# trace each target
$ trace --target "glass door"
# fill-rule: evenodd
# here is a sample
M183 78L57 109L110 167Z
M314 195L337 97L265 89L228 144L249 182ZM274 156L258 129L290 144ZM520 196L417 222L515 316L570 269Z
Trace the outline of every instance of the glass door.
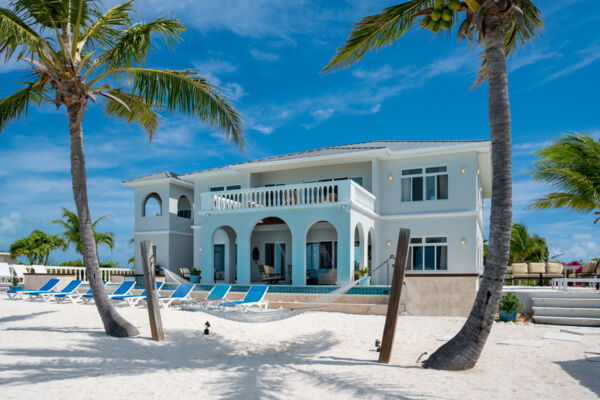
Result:
M214 244L214 259L215 275L214 280L224 280L225 278L224 274L225 268L225 244Z

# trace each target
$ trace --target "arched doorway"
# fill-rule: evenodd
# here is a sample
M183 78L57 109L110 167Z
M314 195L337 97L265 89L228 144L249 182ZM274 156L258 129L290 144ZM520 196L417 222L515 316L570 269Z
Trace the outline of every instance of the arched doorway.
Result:
M263 281L259 266L268 266L273 268L274 274L283 276L284 280L282 282L291 282L292 246L292 235L288 225L285 221L277 217L267 217L259 220L254 226L250 236L250 278L252 282L261 282Z
M142 217L161 216L162 214L162 201L160 196L156 193L149 193L144 200L142 211Z
M338 270L337 266L338 246L338 236L336 228L329 222L325 221L318 221L311 225L306 234L306 284L334 285L337 284L337 276Z
M361 270L366 267L365 262L365 241L363 227L361 223L357 223L354 230L354 238L353 242L354 250L354 260L353 258L354 271Z
M220 282L235 283L237 276L237 235L234 229L229 226L222 226L214 231L212 239L213 278L215 282Z
M178 199L178 203L177 216L182 218L191 219L192 213L192 207L191 203L188 198L184 195L183 195Z

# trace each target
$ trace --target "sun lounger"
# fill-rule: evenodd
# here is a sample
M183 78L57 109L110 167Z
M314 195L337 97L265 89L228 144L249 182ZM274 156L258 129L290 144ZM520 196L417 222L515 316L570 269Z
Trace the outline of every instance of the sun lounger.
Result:
M128 295L135 285L136 281L123 281L119 287L113 292L109 294L108 293L108 297ZM87 293L81 296L81 299L86 302L91 300L92 298L93 300L93 295L90 290L90 293Z
M33 271L36 274L46 274L47 272L47 270L45 266L43 265L32 265Z
M73 280L67 284L61 291L57 292L52 291L44 292L39 292L29 293L30 297L36 296L40 296L46 303L53 297L59 294L71 294L76 293L76 291L83 281L80 280Z
M166 308L174 302L178 302L188 297L196 284L190 283L184 283L179 285L175 291L169 296L162 296L158 297L159 304Z
M251 306L257 306L266 309L268 305L268 303L264 298L268 290L268 286L259 285L255 286L251 286L250 290L247 293L243 300L239 301L235 301L220 303L219 306L226 307L238 307L247 308Z
M229 285L215 285L209 293L205 299L193 299L181 300L179 304L199 303L205 305L220 301L226 300L226 297L232 287Z
M83 293L60 294L58 294L54 296L57 301L58 302L59 302L63 299L69 299L74 305L78 299L79 300L82 296L87 295L91 296L92 294L92 290L90 287L87 292ZM106 281L103 281L103 284L106 285Z
M0 263L0 280L5 281L3 280L10 281L11 281L13 275L9 266L7 263Z
M51 278L43 285L37 290L20 290L22 291L14 290L7 290L7 294L9 298L14 299L18 297L23 298L23 295L28 294L32 292L46 292L51 291L57 286L61 279Z
M13 264L12 267L12 268L14 272L17 276L22 283L23 281L25 272L26 274L27 272L27 267L24 265Z
M113 301L125 301L127 302L129 306L134 306L141 300L145 300L146 298L146 290L142 290L144 291L141 294L137 295L129 295L113 296L111 297ZM156 281L156 290L159 291L163 285L165 283L161 281Z

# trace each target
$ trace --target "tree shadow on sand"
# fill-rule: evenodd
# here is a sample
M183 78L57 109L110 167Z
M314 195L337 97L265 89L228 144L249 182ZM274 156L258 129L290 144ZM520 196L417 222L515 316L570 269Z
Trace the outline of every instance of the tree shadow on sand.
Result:
M301 374L308 385L344 391L355 397L384 397L404 399L418 399L426 397L399 385L379 385L364 381L361 365L380 365L368 361L319 356L336 345L331 332L323 330L311 335L299 335L287 342L275 342L269 347L253 345L242 341L234 341L220 334L202 335L200 331L186 330L168 330L167 341L156 343L144 337L121 339L109 337L98 331L89 331L74 328L88 337L84 340L73 341L72 347L66 350L15 348L1 349L0 354L17 358L18 362L0 364L0 385L18 385L33 382L48 382L81 377L108 376L112 375L131 376L162 371L166 372L179 368L198 370L198 379L202 379L202 372L208 370L220 370L219 378L203 382L222 398L236 399L243 398L275 399L293 396L286 389L286 381ZM39 327L35 328L9 328L6 330L33 330L69 334L72 328ZM318 371L310 367L320 365L337 367L326 371ZM11 378L1 378L6 372L10 372ZM380 364L383 369L389 366ZM34 362L28 360L34 358Z
M561 366L565 372L566 372L579 382L583 386L593 392L596 396L600 397L600 362L591 362L585 359L578 359L580 360L560 361L554 362Z
M28 313L30 314L14 315L1 318L0 319L0 324L5 323L19 321L37 317L37 316L56 312L57 311L40 311L42 312Z

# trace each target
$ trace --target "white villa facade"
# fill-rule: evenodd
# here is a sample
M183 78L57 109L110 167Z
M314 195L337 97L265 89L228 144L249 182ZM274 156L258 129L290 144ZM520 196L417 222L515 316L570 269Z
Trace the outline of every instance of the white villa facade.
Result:
M125 186L133 188L135 193L135 249L136 271L141 271L139 241L153 241L156 260L163 267L177 273L179 267L194 267L201 270L201 283L226 282L245 284L261 281L259 265L271 265L293 285L322 284L344 284L353 280L355 268L377 267L395 252L399 228L411 229L411 243L407 276L422 279L413 281L422 286L424 282L467 279L469 288L475 288L483 267L483 200L491 194L490 141L375 141L363 143L328 147L180 175L163 172L123 182ZM374 272L371 284L381 285L390 283L392 272L391 264Z

